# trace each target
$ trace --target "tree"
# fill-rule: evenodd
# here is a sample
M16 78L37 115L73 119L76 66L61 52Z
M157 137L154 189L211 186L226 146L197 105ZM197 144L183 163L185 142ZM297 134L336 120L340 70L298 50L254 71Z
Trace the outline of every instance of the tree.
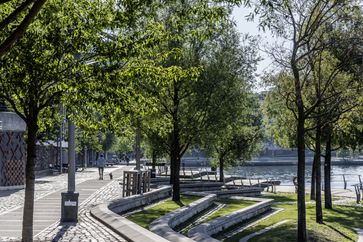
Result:
M321 95L313 102L307 104L303 97L304 89L309 90L309 86L311 78L310 73L309 58L313 58L316 53L320 53L326 46L325 39L326 31L326 27L330 26L340 18L342 11L351 6L354 1L333 1L319 0L307 2L296 0L297 1L282 2L271 7L262 7L263 13L262 24L271 28L275 33L289 42L291 47L287 48L281 46L280 51L270 52L277 62L284 69L290 71L293 78L294 91L288 94L295 104L292 110L297 121L297 135L296 135L298 154L298 241L306 241L305 186L305 120L317 107L323 97ZM318 222L323 221L319 215Z
M144 45L153 46L143 53L134 57L133 59L126 63L121 59L114 59L115 66L123 66L120 70L114 72L112 80L109 84L113 87L109 106L116 106L123 109L122 103L126 101L131 109L123 110L127 116L140 118L143 123L153 121L152 125L140 125L147 129L145 134L156 134L163 138L163 147L167 147L171 162L171 182L173 186L173 200L178 201L180 197L179 180L180 160L183 154L198 136L199 131L206 125L204 118L206 114L210 109L210 105L203 105L210 101L207 93L210 89L205 90L206 84L198 77L201 71L200 56L203 46L215 31L215 27L224 17L226 10L223 6L210 4L205 1L185 2L173 1L158 7L154 17L143 22L138 26L146 26L145 35L153 36L153 44L148 43ZM124 69L131 70L125 75Z
M86 62L93 58L90 47L102 41L99 36L104 24L108 21L109 7L114 4L107 5L105 1L102 5L97 1L63 1L53 0L48 2L39 14L37 19L29 28L22 39L1 60L0 99L4 100L27 124L27 137L26 141L27 149L25 196L22 237L23 241L32 241L33 235L34 183L35 182L34 169L36 154L36 142L39 135L43 119L52 118L50 110L57 109L61 100L65 103L76 96L77 90L86 89L91 83L85 80L90 74L91 66ZM67 110L72 113L74 106L69 106Z
M102 145L102 149L105 155L106 160L107 158L107 153L112 147L115 144L116 140L115 134L114 134L110 132L106 132L104 135L103 139L101 141Z
M9 10L10 14L6 16L2 16L0 24L0 31L2 32L0 48L0 58L9 51L12 46L23 36L26 30L35 18L47 0L26 0L21 3L17 3L16 1L8 0L0 1L0 5L3 9Z
M234 165L240 163L249 158L257 148L257 144L261 138L260 125L260 119L258 112L257 96L253 94L251 90L253 78L253 74L258 59L256 51L257 47L256 40L247 36L243 37L243 43L240 43L240 37L232 26L225 25L224 30L218 37L215 45L209 49L211 53L206 61L205 68L201 76L205 79L208 84L210 83L217 88L212 95L214 100L211 101L210 105L215 106L208 119L210 122L203 133L202 143L215 159L218 160L220 171L220 181L224 181L224 167L228 165Z

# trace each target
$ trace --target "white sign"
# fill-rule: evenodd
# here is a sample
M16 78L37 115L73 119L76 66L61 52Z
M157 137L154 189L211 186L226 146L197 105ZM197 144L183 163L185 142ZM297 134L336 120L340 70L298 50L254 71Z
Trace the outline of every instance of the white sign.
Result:
M2 122L0 119L0 130L2 130L3 129Z
M76 201L72 201L68 200L69 201L65 201L65 206L77 206L77 202Z

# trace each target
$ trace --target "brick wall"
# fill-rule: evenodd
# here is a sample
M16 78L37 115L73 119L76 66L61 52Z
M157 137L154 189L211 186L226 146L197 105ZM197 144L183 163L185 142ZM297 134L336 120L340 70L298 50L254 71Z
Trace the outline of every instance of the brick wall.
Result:
M26 153L25 144L23 137L23 132L5 131L0 133L0 186L11 186L22 185L24 184L25 170Z

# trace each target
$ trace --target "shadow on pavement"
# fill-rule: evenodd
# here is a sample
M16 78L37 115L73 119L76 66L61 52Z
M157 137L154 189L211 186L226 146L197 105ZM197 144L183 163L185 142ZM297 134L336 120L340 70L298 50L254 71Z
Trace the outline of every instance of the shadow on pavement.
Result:
M5 190L1 190L0 193L0 197L5 197L9 196L14 193L15 193L19 191L24 189L23 188L21 189L17 189Z
M73 222L66 222L62 223L60 222L58 226L62 226L61 227L57 233L52 240L54 242L60 241L63 237L66 232L70 229L71 229L77 225L77 223Z

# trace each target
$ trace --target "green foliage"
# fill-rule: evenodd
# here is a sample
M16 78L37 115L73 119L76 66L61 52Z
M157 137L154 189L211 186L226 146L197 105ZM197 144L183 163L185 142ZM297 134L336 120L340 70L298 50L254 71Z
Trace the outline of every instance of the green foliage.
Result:
M349 149L354 152L355 151L363 151L363 118L362 120L363 114L363 99L361 95L357 102L357 106L349 112L343 114L334 127L335 140L338 146L344 149Z
M49 121L56 115L60 101L64 98L68 99L85 80L84 76L89 69L85 62L87 57L81 54L90 51L90 43L97 38L98 26L94 24L98 22L97 18L101 19L103 12L97 1L62 1L52 0L47 3L39 14L37 20L31 24L25 35L9 53L0 60L0 69L1 75L0 96L26 121L37 119L39 127L44 131L56 122Z
M114 134L109 132L105 133L104 137L101 142L102 142L102 150L105 152L109 151L116 142L116 138Z
M103 149L102 150L102 145L99 139L98 132L91 132L81 129L76 129L76 139L78 142L76 143L78 152L79 151L81 150L85 147L88 147L86 148L91 149L97 152L101 152Z
M282 95L280 90L291 87L288 83L292 81L292 77L285 73L281 73L275 76L268 76L266 82L272 83L277 87L272 89L267 92L262 105L263 119L264 126L266 135L267 138L273 140L274 142L282 147L290 148L292 147L296 147L296 140L295 136L296 132L296 120L291 111L287 106L287 105L291 108L291 103L286 101L286 96ZM287 90L286 93L290 93Z
M125 134L125 135L117 137L116 143L115 144L112 149L112 151L114 151L119 154L127 153L133 151L134 137L130 135Z
M256 56L257 45L256 40L245 36L244 46L240 45L240 37L231 26L225 26L225 32L221 34L213 49L210 50L210 55L203 73L206 86L201 89L214 88L209 93L210 104L213 108L213 112L209 113L207 131L204 133L203 142L214 158L219 161L223 160L226 165L232 165L243 162L251 157L257 150L258 144L262 138L258 100L256 95L252 94L251 87L251 83L253 80L253 71L258 60Z

